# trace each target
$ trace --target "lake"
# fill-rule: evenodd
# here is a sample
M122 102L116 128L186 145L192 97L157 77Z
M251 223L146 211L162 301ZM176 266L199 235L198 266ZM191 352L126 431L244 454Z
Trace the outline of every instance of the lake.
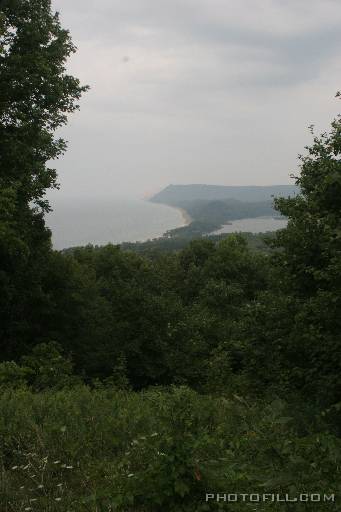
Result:
M116 244L123 242L130 242L141 241L158 237L168 230L182 226L186 223L180 210L164 205L137 199L124 199L86 200L58 198L51 201L54 211L47 215L47 224L52 231L53 248L58 249L89 244L100 245L110 242Z
M261 233L259 232L275 231L279 229L285 228L287 224L287 219L283 218L263 217L258 217L254 218L247 218L233 221L229 224L223 226L218 230L216 230L213 234L240 232Z

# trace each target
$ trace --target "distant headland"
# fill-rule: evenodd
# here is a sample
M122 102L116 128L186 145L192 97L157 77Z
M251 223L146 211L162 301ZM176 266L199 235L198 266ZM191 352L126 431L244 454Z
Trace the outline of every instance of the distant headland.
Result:
M211 185L199 184L177 185L171 184L150 198L149 201L172 205L176 205L183 201L204 200L224 200L231 199L249 202L254 202L270 200L274 197L286 197L298 194L298 187L294 185L247 186L233 186Z
M300 190L294 185L246 186L228 186L197 184L179 185L171 184L150 198L149 201L168 205L180 209L184 216L185 226L168 231L166 235L170 237L182 236L195 237L210 233L235 220L260 217L276 217L279 213L274 209L273 202L274 198L281 197L296 196Z

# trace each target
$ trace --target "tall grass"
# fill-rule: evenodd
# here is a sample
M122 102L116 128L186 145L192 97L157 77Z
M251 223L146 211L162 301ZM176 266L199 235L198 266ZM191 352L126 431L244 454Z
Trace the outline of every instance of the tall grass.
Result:
M0 398L1 512L93 512L112 511L159 512L225 510L226 503L205 503L206 493L288 492L292 494L302 492L341 493L341 447L339 439L330 434L323 434L323 425L314 420L314 427L308 426L312 417L298 420L283 402L247 404L242 398L229 399L201 396L186 388L154 389L140 393L126 392L110 389L91 390L84 385L70 390L36 393L25 390L4 391ZM235 503L227 507L236 512L255 509L255 504ZM259 503L256 510L284 510L283 505L274 503ZM304 510L327 510L331 505L314 503L302 505ZM291 510L290 504L285 504L285 510ZM297 503L292 510L301 510Z

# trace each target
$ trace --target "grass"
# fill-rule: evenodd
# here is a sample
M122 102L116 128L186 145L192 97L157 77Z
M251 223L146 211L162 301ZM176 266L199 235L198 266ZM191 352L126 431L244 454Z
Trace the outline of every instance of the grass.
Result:
M323 426L315 419L311 428L311 418L295 419L288 405L278 400L270 403L247 404L244 399L237 397L231 399L198 395L187 388L157 389L137 393L106 389L91 390L84 386L57 392L33 393L29 390L3 391L0 398L0 458L1 463L0 512L95 512L114 511L140 512L225 510L227 504L205 503L205 492L324 492L340 492L341 442L331 434L323 434ZM257 510L283 510L280 504L266 503L257 505ZM303 510L327 510L330 504L304 504ZM232 510L236 512L252 509L249 504L235 503ZM301 510L297 503L293 510Z

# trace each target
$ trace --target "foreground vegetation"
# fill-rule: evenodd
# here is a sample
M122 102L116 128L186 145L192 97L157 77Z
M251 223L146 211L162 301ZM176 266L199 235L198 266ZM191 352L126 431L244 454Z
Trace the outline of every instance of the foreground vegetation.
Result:
M125 251L129 251L144 255L150 258L157 256L161 253L171 253L178 252L188 247L193 238L187 235L183 236L182 237L181 232L176 236L170 236L166 233L161 237L141 242L125 242L120 245L121 249ZM252 250L268 253L273 250L268 242L275 236L273 232L260 233L254 234L255 233L242 232L243 238L246 242L248 247ZM204 236L205 239L215 243L217 243L234 235L226 233L222 233L220 234ZM70 253L74 251L74 248L63 250ZM199 233L194 239L202 238Z
M190 511L223 510L227 504L206 502L206 492L245 493L289 493L293 496L319 492L330 495L341 491L340 440L334 433L325 433L328 423L324 417L302 404L288 404L280 400L248 402L239 397L219 397L201 396L188 388L154 389L139 393L101 389L93 390L82 386L69 390L36 394L26 390L4 392L0 400L0 435L3 440L2 453L1 510L5 512L26 510L71 511L170 511L175 512ZM321 502L301 504L303 510L329 510L333 505ZM258 503L257 510L284 510L281 503ZM233 503L233 510L245 511L255 504ZM301 510L300 504L286 504L286 510Z
M50 233L43 218L49 206L44 193L56 185L56 173L47 163L63 153L66 142L55 137L55 131L66 122L66 115L75 110L84 87L66 73L65 60L74 50L69 34L61 28L48 0L2 2L0 18L0 346L0 508L6 512L102 511L141 512L188 512L225 509L225 503L205 502L205 493L317 493L336 496L340 493L341 333L341 200L341 118L334 120L330 132L314 138L301 162L300 175L295 179L301 193L293 198L275 200L276 210L288 218L288 227L268 239L268 250L253 250L245 238L237 236L186 243L176 240L168 252L165 245L154 247L87 247L61 253L52 250ZM297 510L301 503L253 502L227 504L232 510ZM303 510L323 511L332 504L320 502L302 503Z

